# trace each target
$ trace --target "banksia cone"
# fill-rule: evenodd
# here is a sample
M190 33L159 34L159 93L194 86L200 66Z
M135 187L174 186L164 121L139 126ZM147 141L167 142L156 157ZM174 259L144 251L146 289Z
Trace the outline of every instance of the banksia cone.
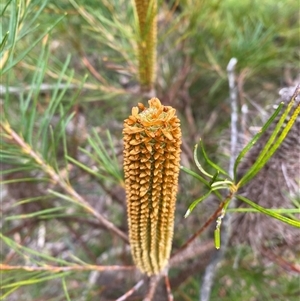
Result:
M135 263L141 271L150 275L159 273L167 264L170 255L173 233L175 204L178 182L181 137L180 122L176 115L175 109L169 106L163 106L157 98L152 98L149 102L149 109L140 104L132 109L132 114L124 123L124 165L129 234L132 255Z

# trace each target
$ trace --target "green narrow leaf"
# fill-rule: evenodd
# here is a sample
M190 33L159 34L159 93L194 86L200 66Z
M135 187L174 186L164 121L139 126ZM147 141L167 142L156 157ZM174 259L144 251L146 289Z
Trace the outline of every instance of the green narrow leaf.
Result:
M48 3L48 0L39 0L39 1L35 3L34 10L31 5L27 5L26 10L23 16L23 20L22 24L25 25L26 23L26 28L24 25L21 29L18 40L23 38L25 36L32 32L33 30L37 29L39 25L38 18L44 10ZM26 20L26 22L23 21Z
M209 191L201 197L195 200L189 207L184 216L186 218L187 218L196 206L197 205L205 199L210 195L212 191L211 190Z
M268 120L257 134L256 134L239 154L237 158L236 159L234 166L234 180L237 181L237 168L239 164L244 157L245 155L253 146L263 134L267 129L282 109L283 103L280 103L276 110Z
M41 218L43 218L43 216L47 215L47 214L59 211L63 211L67 209L69 207L64 207L60 206L62 207L58 207L46 209L38 211L32 212L32 213L17 215L13 215L5 218L6 221L10 220L27 219L36 217Z
M9 64L8 69L11 69L11 61L13 57L14 51L15 46L17 38L18 25L20 21L20 13L21 15L20 9L17 9L17 5L16 1L9 1L9 2L5 8L5 10L7 9L9 4L13 4L11 6L10 12L9 25L8 33L9 31L8 38L8 43L7 41L8 46L6 50L4 51L8 51L8 57L3 66L1 66L0 73L0 75L4 74L3 70L6 64Z
M225 204L222 210L220 215L217 219L217 223L216 228L214 232L214 240L216 249L219 249L221 245L220 231L222 223L222 221L227 211L228 205L229 207L230 200L229 198Z
M203 168L198 160L197 155L198 144L196 144L194 148L194 160L198 169L200 170L200 172L210 178L213 178L214 176L206 172Z
M201 182L202 183L208 188L210 189L210 182L209 182L200 175L189 169L183 166L180 166L180 169L186 173L190 175Z
M8 0L2 11L0 15L0 17L3 17L6 10L12 1L13 0L9 0L9 2Z
M276 208L265 208L272 211L276 213L287 214L300 214L300 209L294 209ZM260 211L256 209L252 208L232 208L227 210L229 211L227 212L248 212L259 213Z
M300 112L300 104L299 104L281 133L277 140L272 146L270 150L266 155L265 157L265 161L268 161L270 158L275 152L279 147L284 140L290 130L295 122Z
M285 122L286 118L290 111L297 95L296 91L291 100L282 115L274 130L266 144L259 155L256 161L249 169L239 182L237 186L241 187L250 181L263 167L269 159L274 153L280 145L284 138L291 128L297 117L300 111L300 103L297 107L285 128L281 133L275 142L276 137L280 131ZM276 142L280 141L280 143ZM299 95L299 90L298 93Z
M65 279L65 277L62 277L62 285L65 296L67 301L71 301L68 291Z
M42 151L41 154L43 158L48 164L52 166L55 171L59 170L58 167L58 161L56 158L57 150L58 152L55 142L55 138L56 136L51 125L50 125L48 130L49 134L47 136L47 142L44 142L42 143L43 147L45 143L49 146L48 147L46 151L45 146ZM50 159L54 158L53 159L53 160Z
M6 32L6 33L3 38L0 44L0 52L2 52L6 43L8 39L9 32Z
M69 54L61 71L58 79L56 83L56 87L53 92L50 100L49 105L44 113L44 116L41 122L39 129L36 135L38 141L41 137L45 143L45 139L47 139L47 134L48 128L52 118L57 110L63 96L67 90L67 89L70 84L72 76L69 77L64 89L63 88L60 94L59 93L59 86L61 85L63 77L66 73L71 57ZM48 151L44 149L42 153L43 153L43 155Z
M200 140L200 144L203 155L206 162L216 170L221 173L228 177L229 177L228 173L219 166L211 161L208 157L205 150L204 145L201 139Z
M123 181L123 177L118 163L115 159L116 158L115 153L115 149L113 146L110 150L112 154L112 155L108 153L107 148L97 133L95 129L93 129L93 135L88 137L88 142L95 152L95 154L91 154L87 152L85 152L88 156L94 160L97 164L99 174L103 174L99 176L104 176L108 174L110 175L115 182L119 183Z
M94 176L102 178L100 179L105 179L104 175L103 177L96 171L90 168L84 164L73 158L67 155L66 157L68 161L69 161L76 165L83 170L93 175ZM82 149L80 148L81 151L87 154L91 154L89 152L84 149Z
M59 278L72 274L69 272L61 272L59 273L52 273L49 275L43 277L40 276L36 278L29 278L25 280L21 281L17 281L16 283L7 284L3 286L2 285L2 289L17 287L31 285ZM49 274L49 272L47 273Z
M4 68L0 71L0 75L3 74L4 74L12 68L17 64L24 59L24 58L48 33L66 16L61 16L63 17L60 17L46 30L29 46L31 47L28 47L11 62L10 62L8 67ZM13 53L13 49L14 47L11 48L12 53Z
M115 147L113 143L111 135L109 130L106 131L106 132L109 143L110 148L113 150L115 149ZM113 151L112 154L113 160L116 166L118 166L118 162L115 151Z
M180 169L186 173L190 175L201 182L202 183L210 190L211 190L211 186L210 182L209 182L200 175L187 168L183 166L180 166ZM214 193L219 199L220 200L222 200L222 197L220 193L216 190L212 190Z
M80 203L78 203L78 201L74 199L67 195L54 191L50 189L48 190L49 192L50 193L56 196L57 196L57 197L67 201L70 202L74 203L80 206L84 206Z
M16 243L16 242L4 235L0 232L0 238L5 244L11 248L22 257L27 257L26 259L28 260L28 254L33 256L29 256L31 261L36 263L36 264L40 265L42 264L35 259L36 258L40 258L46 260L50 262L56 262L57 264L66 265L66 266L70 265L70 262L68 262L62 259L41 253L40 252L23 246Z
M211 184L210 187L216 189L222 189L220 188L224 189L223 188L227 189L233 185L235 185L231 182L233 181L227 180L221 180L223 181L218 181Z
M258 205L245 197L238 195L236 195L236 198L246 203L257 210L269 216L279 220L285 223L295 227L300 228L300 221L294 220L291 219L281 215L269 209L264 208Z
M42 200L49 200L50 198L50 197L46 195L43 195L41 196L28 198L22 199L16 202L12 205L12 207L16 207L22 205L22 204L26 204Z
M214 234L214 241L216 249L220 249L221 242L220 241L220 228L216 228L218 229L215 229Z
M4 180L0 183L5 184L10 184L14 183L25 182L40 183L44 181L45 182L49 182L49 179L47 178L37 178L39 179L35 178L18 178L16 179L8 180Z
M9 299L5 299L20 287L19 286L15 286L17 287L14 287L9 290L5 293L1 292L0 300L7 300ZM3 278L3 275L0 275L1 279ZM3 289L3 286L0 286L1 290Z

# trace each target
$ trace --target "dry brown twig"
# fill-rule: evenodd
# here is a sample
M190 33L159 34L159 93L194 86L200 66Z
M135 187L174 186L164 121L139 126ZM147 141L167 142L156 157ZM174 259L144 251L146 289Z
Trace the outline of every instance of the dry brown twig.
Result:
M174 299L173 295L172 294L170 283L170 281L168 276L167 274L164 276L165 280L165 284L167 291L168 301L173 301Z
M83 54L81 55L81 59L83 63L85 66L96 79L100 82L106 85L107 85L107 83L106 81L101 75L93 66L89 61L87 57Z
M293 264L290 262L289 262L283 258L272 252L272 250L262 247L261 251L264 256L272 261L285 270L289 272L295 273L299 275L300 275L300 265L294 264Z
M230 193L223 202L221 202L219 206L215 212L210 216L200 229L195 232L183 245L180 249L175 252L171 258L171 259L175 260L174 258L184 250L209 226L213 220L215 220L221 213L225 205L232 199L233 195L233 193Z
M162 273L158 274L160 275L154 275L150 277L150 280L149 289L143 301L152 301L154 297L155 292L159 282L162 277Z
M144 279L142 279L138 282L129 290L123 295L114 301L124 301L140 288L144 283Z

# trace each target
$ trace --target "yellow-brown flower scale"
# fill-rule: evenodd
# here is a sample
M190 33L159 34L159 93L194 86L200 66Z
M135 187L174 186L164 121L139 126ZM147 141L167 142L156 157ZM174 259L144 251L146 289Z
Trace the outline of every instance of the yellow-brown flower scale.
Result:
M157 98L152 98L149 102L149 109L140 104L132 109L132 114L124 123L124 166L129 233L130 242L132 255L135 263L141 271L150 275L159 273L167 264L170 256L173 234L175 205L178 182L181 137L180 122L176 115L176 110L169 106L163 106Z

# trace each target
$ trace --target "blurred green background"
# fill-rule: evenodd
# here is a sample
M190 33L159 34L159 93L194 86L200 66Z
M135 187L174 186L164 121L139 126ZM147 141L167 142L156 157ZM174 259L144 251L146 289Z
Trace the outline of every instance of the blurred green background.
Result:
M0 36L0 54L1 80L0 84L1 122L8 121L12 129L57 172L65 175L64 181L76 190L88 203L126 233L126 209L122 168L122 133L123 121L139 101L145 103L150 97L140 92L136 48L138 37L133 1L125 0L61 0L12 0L0 2L1 31ZM299 72L299 2L293 0L277 1L271 0L251 1L219 0L205 1L190 0L174 1L158 1L158 15L157 76L154 86L156 95L163 104L175 107L181 120L183 136L182 165L196 171L192 154L194 145L202 138L211 159L228 169L230 110L227 65L231 58L237 58L236 77L240 106L248 105L247 126L262 125L266 117L265 106L275 102L280 88L291 85ZM68 199L65 191L45 175L45 171L18 145L9 140L7 135L2 133L1 141L2 181L1 262L11 265L66 265L72 262L105 265L132 265L130 254L124 242L103 229L90 213ZM1 272L2 300L114 300L132 287L137 279L122 277L112 285L108 274L101 275L90 272L28 272L21 270ZM299 278L273 265L263 266L248 246L239 250L231 246L216 278L211 300L299 300ZM188 219L182 218L190 203L204 193L204 187L183 172L180 177L175 226L174 251L205 222L211 209L207 206L199 206ZM170 270L170 278L179 280L173 286L174 300L198 300L203 268L202 264L180 282L181 269ZM196 266L202 258L194 258L190 263ZM204 233L200 240L208 239L208 234ZM139 300L138 296L129 300Z

